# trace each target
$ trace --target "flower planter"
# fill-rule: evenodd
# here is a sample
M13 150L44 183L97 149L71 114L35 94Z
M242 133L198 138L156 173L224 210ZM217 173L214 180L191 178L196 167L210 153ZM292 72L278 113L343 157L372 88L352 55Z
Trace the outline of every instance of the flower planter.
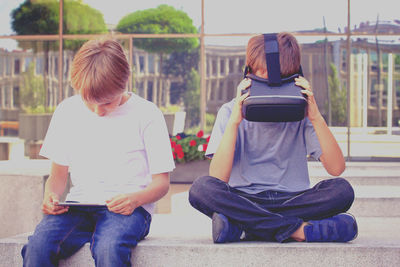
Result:
M0 121L18 121L18 119L19 109L11 109L1 108L0 111Z
M19 138L23 139L27 141L36 141L43 140L47 132L52 115L51 113L39 114L31 114L19 113Z
M176 163L176 167L170 175L170 179L171 183L191 183L196 179L199 177L204 176L209 174L209 167L210 161L208 160L198 160L200 161L195 161L184 163Z

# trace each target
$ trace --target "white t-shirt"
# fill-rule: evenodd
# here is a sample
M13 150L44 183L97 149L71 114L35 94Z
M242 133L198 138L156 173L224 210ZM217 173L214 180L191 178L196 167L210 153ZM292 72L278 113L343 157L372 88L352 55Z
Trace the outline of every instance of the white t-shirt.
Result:
M130 98L115 110L104 117L100 117L86 106L79 94L71 97L61 102L54 113L41 150L40 155L44 156L58 164L69 167L73 186L67 196L67 200L86 202L103 203L107 200L119 194L136 192L145 188L152 180L151 175L172 171L175 166L173 158L166 124L162 113L154 104L130 92ZM153 213L154 203L143 205L149 213Z

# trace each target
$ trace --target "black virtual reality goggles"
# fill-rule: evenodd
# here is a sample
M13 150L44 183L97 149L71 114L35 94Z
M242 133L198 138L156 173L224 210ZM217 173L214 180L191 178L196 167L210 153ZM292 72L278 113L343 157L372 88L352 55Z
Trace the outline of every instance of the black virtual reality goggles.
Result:
M245 119L249 121L262 122L284 122L299 121L304 118L307 105L307 101L306 96L301 93L301 88L294 83L294 79L302 75L301 66L299 72L289 77L282 78L280 73L279 52L277 38L277 34L273 34L264 34L265 53L266 57L268 76L268 80L249 73L249 69L246 65L244 76L251 79L251 86L241 92L243 94L250 90L250 95L243 101L242 110Z

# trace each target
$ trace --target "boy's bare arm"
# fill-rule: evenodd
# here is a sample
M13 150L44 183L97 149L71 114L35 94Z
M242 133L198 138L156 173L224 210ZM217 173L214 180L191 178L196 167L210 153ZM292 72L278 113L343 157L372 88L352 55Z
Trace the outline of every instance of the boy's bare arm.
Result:
M210 164L209 175L228 183L232 169L238 128L240 123L243 119L242 110L242 104L244 100L249 94L249 92L242 95L241 91L247 88L251 85L251 79L243 79L237 88L237 92L236 99L231 115L227 124L222 138L217 150L214 154Z
M67 211L68 207L57 206L60 197L63 193L65 189L68 179L68 166L59 165L53 162L51 168L51 173L45 184L45 190L43 202L42 207L42 211L46 214L52 214L54 215L63 213Z
M136 208L141 206L145 204L152 203L162 198L168 191L170 182L169 177L169 173L162 173L158 174L152 174L152 182L144 189L140 191L132 193L126 194L121 194L116 196L110 200L106 201L108 209L113 212L125 215L130 215Z
M229 182L229 180L232 168L235 149L235 144L237 136L238 124L232 123L234 122L229 121L225 129L225 131L217 150L214 154L210 164L209 175L219 179L227 183Z
M335 138L330 130L327 125L322 115L320 117L315 119L311 121L313 125L319 140L321 146L322 152L320 159L328 173L334 176L338 176L342 174L345 169L345 161L341 150Z
M322 153L320 159L324 167L328 173L334 176L338 176L344 172L345 168L345 161L341 150L335 138L326 123L319 110L317 105L312 91L310 85L307 80L302 77L296 79L296 84L304 88L303 93L307 95L308 106L307 109L307 115L313 126L318 138L321 147Z

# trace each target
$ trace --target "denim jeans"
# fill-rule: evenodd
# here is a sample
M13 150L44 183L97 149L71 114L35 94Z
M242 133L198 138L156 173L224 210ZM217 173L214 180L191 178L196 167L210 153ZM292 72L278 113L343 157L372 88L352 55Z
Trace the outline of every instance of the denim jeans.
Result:
M28 244L23 247L22 254L24 262L24 266L57 266L60 259L64 259L70 256L79 250L85 243L90 242L90 249L95 262L96 266L131 266L131 249L148 234L151 221L151 215L141 207L137 208L132 214L128 216L114 213L109 211L106 207L70 207L69 212L59 215L46 215L37 226L33 235L29 237Z
M209 176L204 176L195 180L190 189L189 194L189 201L193 207L208 216L211 217L214 212L220 213L228 217L230 222L245 230L246 237L250 237L255 240L274 241L282 242L290 240L290 236L299 228L304 221L321 219L333 216L339 213L346 212L351 206L354 200L354 191L350 184L343 178L335 178L321 181L313 187L303 191L293 192L266 191L256 194L249 194L231 187L226 183L216 178Z

